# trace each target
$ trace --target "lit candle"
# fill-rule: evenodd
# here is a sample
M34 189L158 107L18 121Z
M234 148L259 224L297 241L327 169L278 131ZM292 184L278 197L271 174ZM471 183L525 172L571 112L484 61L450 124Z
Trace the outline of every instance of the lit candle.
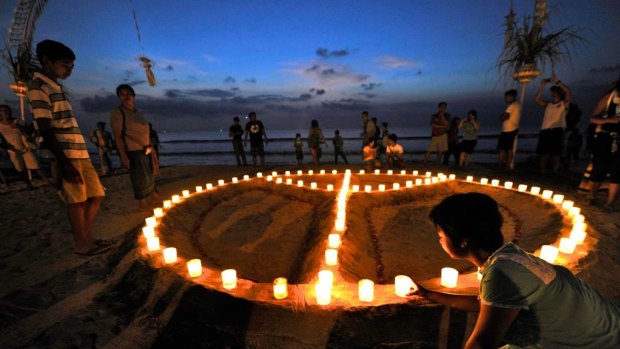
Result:
M337 218L338 219L340 219L344 220L346 216L346 212L343 210L338 210L337 215L336 214Z
M352 187L352 191L355 192L359 192L360 186L358 185L353 185Z
M393 170L388 170L387 173L387 175L393 175Z
M564 195L560 194L554 194L553 197L553 203L558 204L562 204L564 200Z
M238 178L236 177L232 177L232 183L238 183Z
M575 241L569 238L561 238L560 240L559 251L565 254L571 254L574 252L576 245Z
M273 180L273 176L272 175L268 175L266 178L267 181L272 181Z
M425 178L424 180L424 184L428 185L431 184L431 178Z
M568 212L574 205L574 201L568 200L564 200L562 204L562 209Z
M380 174L380 170L379 169L375 169L374 174L376 175Z
M320 174L323 175L325 174L325 170L320 170Z
M480 282L481 281L483 276L481 272L480 271L480 267L478 267L477 272L477 278Z
M422 180L421 178L417 178L416 180L415 178L415 184L419 186L420 185L422 184Z
M406 182L406 187L409 188L413 187L413 181L409 180L407 181Z
M481 178L480 183L480 184L485 185L489 184L488 183L488 178Z
M413 170L415 171L412 171L412 175L417 176L418 176L418 172L419 173L417 170Z
M402 175L406 175L406 170L401 170L400 173Z
M197 193L201 193L203 191L203 187L201 186L196 186L195 188Z
M277 179L276 177L276 183L281 184L283 181L282 177L278 177Z
M339 232L341 232L345 231L345 220L341 219L336 219L335 224L335 230Z
M338 234L329 234L328 239L328 246L333 249L340 247L341 243L341 236Z
M248 181L250 179L249 175L244 175L243 178L244 181Z
M334 189L334 188L333 184L328 184L327 187L327 191L333 191Z
M143 235L146 239L150 238L155 237L155 232L154 227L150 226L146 226L142 228Z
M274 298L277 299L283 299L287 298L288 294L288 290L287 279L282 277L281 277L274 279L273 286L273 290Z
M581 230L577 230L573 229L570 234L570 239L574 241L576 243L575 244L579 245L583 244L584 241L587 235L587 234L585 231Z
M573 224L580 223L584 223L585 221L585 217L583 215L579 214L578 214L574 216L572 222Z
M535 195L539 195L540 193L540 189L541 191L540 187L534 186L532 186L530 190L531 194Z
M379 184L378 189L380 192L384 192L385 190L385 185L383 184Z
M297 182L297 186L299 187L303 187L304 183L303 180L298 180Z
M447 288L456 288L457 284L458 276L458 272L455 268L444 267L441 271L441 285Z
M278 175L277 171L274 171L271 173L272 177L277 177Z
M513 186L513 182L508 181L504 183L505 190L506 189L512 189Z
M363 169L359 171L359 174L363 174L361 175L365 174L365 169L364 171Z
M154 211L154 215L156 218L160 218L163 217L163 208L156 208L152 211Z
M291 178L289 178L286 180L286 184L288 185L291 185L293 181Z
M402 275L397 275L395 278L395 294L400 297L406 297L410 292L413 282L408 276Z
M206 189L208 190L212 190L213 189L213 185L211 183L207 183L206 185Z
M467 176L466 179L467 182L473 182L473 176Z
M189 198L190 196L190 191L188 190L183 190L182 193L183 198Z
M372 302L374 299L374 283L372 280L366 279L361 279L358 284L359 296L360 301L367 302Z
M430 172L426 172L425 175L425 177L431 177L432 173Z
M333 283L333 272L329 270L321 270L318 274L318 282L319 284L323 284L329 286L331 289L331 287Z
M331 173L334 175L338 173L338 171L334 169L334 171L333 169Z
M521 192L525 192L527 189L527 185L523 184L520 184L518 187L518 191Z
M554 263L557 257L559 252L558 248L555 247L550 245L543 245L541 248L540 254L540 258L548 262L549 263Z
M289 171L285 171L285 176L290 176L291 172Z
M168 247L168 248L163 249L163 253L164 263L167 264L171 264L176 262L177 260L177 252L176 248L172 247Z
M346 174L350 175L352 172L350 169L346 169L345 171L345 175Z
M338 250L336 249L326 249L325 254L325 260L326 264L330 266L334 266L337 265L338 261Z
M200 259L193 259L186 262L188 270L188 272L190 277L198 277L202 275L202 268Z
M551 200L550 199L552 198L553 192L554 191L548 190L544 190L541 195L543 199Z
M400 184L398 183L393 183L393 190L399 190L400 188Z
M431 180L432 183L438 183L439 179L436 177L432 177Z
M160 248L159 238L157 237L149 237L151 238L147 238L147 250L151 252L156 251L158 251Z
M164 199L163 204L164 209L170 209L172 207L172 203L171 200L165 200Z
M327 305L331 303L331 288L330 286L319 283L315 285L315 292L316 296L317 304L322 305Z
M221 179L219 180L218 181L218 185L222 186L223 185L225 184L225 180Z
M371 192L372 190L372 186L368 185L365 185L365 192Z
M498 179L494 179L491 181L491 185L493 186L497 186L499 185L499 181Z
M574 206L569 209L569 215L570 217L574 217L578 215L580 215L580 208Z
M230 290L236 288L237 284L237 274L235 269L228 269L221 272L221 275L223 288Z
M302 170L298 170L297 173L297 175L302 175L303 173L303 171Z
M573 226L572 230L577 230L585 232L587 229L587 224L583 222L578 222L580 223L574 223Z
M156 217L154 217L150 216L152 217L147 217L145 220L146 226L150 226L153 227L157 226L157 221Z
M258 178L262 178L263 176L263 174L261 172L257 172L256 177Z
M456 178L455 174L449 174L448 178L451 180L455 180Z
M317 189L317 183L315 182L311 182L311 186L310 184L311 189Z

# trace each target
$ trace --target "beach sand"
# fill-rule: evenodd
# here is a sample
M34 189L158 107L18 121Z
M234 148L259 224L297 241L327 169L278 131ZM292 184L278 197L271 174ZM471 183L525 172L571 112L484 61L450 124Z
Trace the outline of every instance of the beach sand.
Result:
M284 348L413 347L426 348L459 346L472 328L473 316L420 300L410 303L392 303L374 307L334 307L323 310L301 306L292 300L283 307L268 302L269 294L252 295L252 301L193 283L172 268L161 268L142 254L138 237L147 213L137 210L126 173L102 178L107 194L94 226L95 237L119 240L112 250L104 255L87 258L74 255L65 207L51 187L6 192L0 196L0 271L0 347L51 347L144 348L193 347L222 348ZM285 276L293 283L310 283L321 266L325 238L334 223L333 193L253 182L238 184L216 194L197 196L174 208L161 222L160 233L163 245L175 245L183 258L201 258L210 269L234 268L247 282L270 283L275 277ZM433 188L416 188L396 193L356 194L348 208L348 228L340 254L340 275L350 283L366 277L378 283L392 283L394 275L407 274L433 288L441 266L452 266L463 272L474 270L468 263L450 260L438 244L435 231L426 218L432 205L451 192L481 190L498 200L505 219L504 236L518 239L521 247L532 252L542 244L554 242L563 228L561 216L547 203L494 188L443 183ZM583 208L590 227L590 253L569 266L577 275L613 301L620 302L620 286L616 280L620 272L620 215ZM206 183L257 172L253 169L230 166L185 166L163 168L157 184L163 199ZM504 179L509 178L561 192L582 206L584 200L576 195L576 182L568 178L543 178L524 172L498 174L487 166L474 166L457 174L462 179L466 174ZM338 189L341 176L326 175L300 178L307 184L316 180L320 189L331 183ZM354 178L352 184L368 185L388 184L383 176ZM293 167L261 170L266 175L273 170L282 172ZM323 166L328 172L345 167ZM429 171L447 171L443 168L430 166Z

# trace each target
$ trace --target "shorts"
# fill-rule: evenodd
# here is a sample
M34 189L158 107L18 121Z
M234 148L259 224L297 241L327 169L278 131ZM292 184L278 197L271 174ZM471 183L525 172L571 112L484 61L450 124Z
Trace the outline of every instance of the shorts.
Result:
M592 169L590 177L591 181L599 183L604 182L609 173L609 183L620 184L620 150L613 153L611 151L614 138L608 133L600 132L595 134L593 144Z
M302 160L304 156L303 155L303 150L301 149L296 149L295 152L297 161L298 160Z
M26 169L31 170L37 170L40 168L39 163L36 156L32 150L29 150L23 154L19 153L9 150L7 152L14 167L17 172L22 172Z
M497 149L500 150L512 150L514 146L514 140L518 133L518 129L513 131L507 132L502 132L499 137L498 140L498 144Z
M561 128L553 128L551 129L544 129L540 131L539 135L537 148L536 153L539 155L561 156L564 142L564 130Z
M429 151L433 151L446 152L448 149L448 138L446 133L443 134L439 136L433 136L429 145L428 150Z
M68 204L81 203L92 197L101 197L105 196L105 191L99 179L97 172L93 166L90 159L70 159L71 163L81 175L83 183L72 183L62 178L62 184L63 197Z
M263 142L255 142L257 143L251 142L251 154L254 156L259 155L263 156L265 154L264 150L264 146Z
M460 150L465 153L470 154L472 154L477 144L477 139L473 139L475 140L463 140L460 145Z

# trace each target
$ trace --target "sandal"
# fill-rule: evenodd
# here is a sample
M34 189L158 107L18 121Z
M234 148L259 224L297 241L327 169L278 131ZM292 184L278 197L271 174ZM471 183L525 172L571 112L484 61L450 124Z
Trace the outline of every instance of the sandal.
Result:
M111 249L109 246L103 246L97 245L85 252L73 252L77 255L84 256L93 256L105 253Z

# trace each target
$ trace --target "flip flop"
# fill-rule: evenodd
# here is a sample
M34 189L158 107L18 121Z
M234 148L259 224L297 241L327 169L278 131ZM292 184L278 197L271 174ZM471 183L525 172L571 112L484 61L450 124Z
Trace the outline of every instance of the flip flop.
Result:
M109 246L102 246L96 245L96 246L85 252L73 252L77 255L84 256L93 256L105 253L111 249Z

